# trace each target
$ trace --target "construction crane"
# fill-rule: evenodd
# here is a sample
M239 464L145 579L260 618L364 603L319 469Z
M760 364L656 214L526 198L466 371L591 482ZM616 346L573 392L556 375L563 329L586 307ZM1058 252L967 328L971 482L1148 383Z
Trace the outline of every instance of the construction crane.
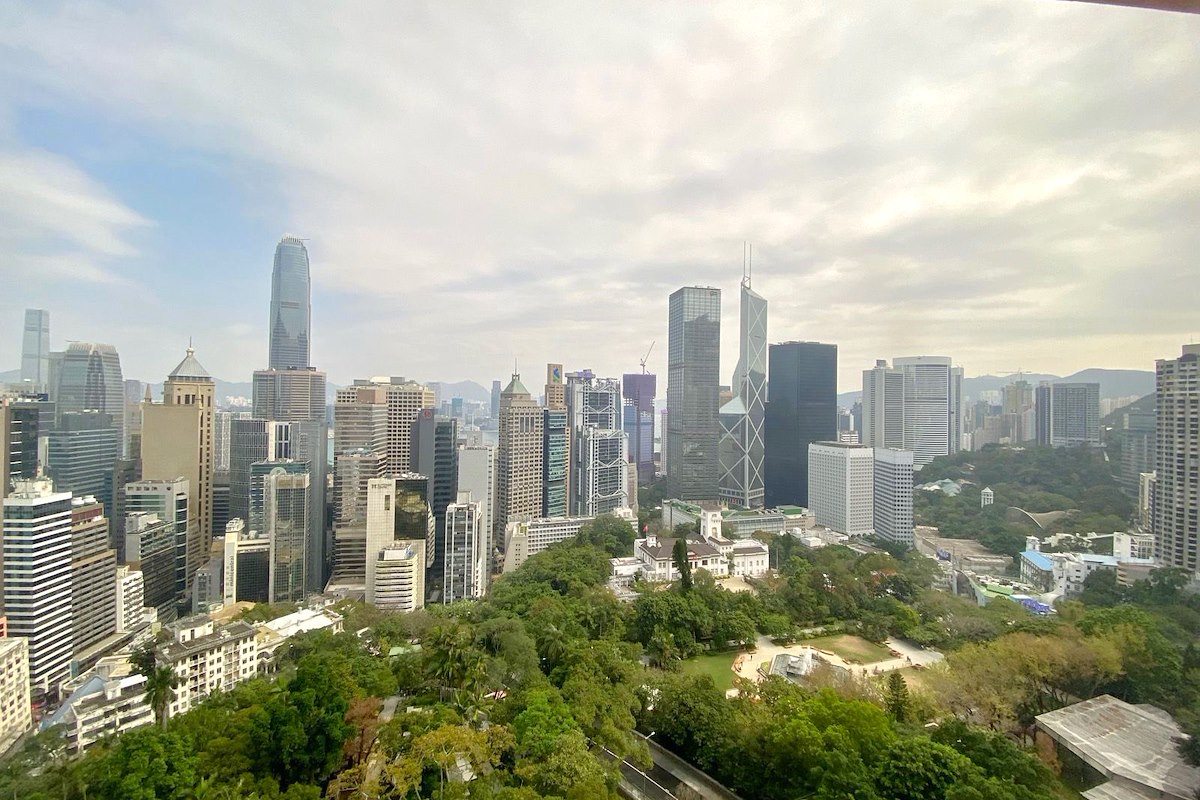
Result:
M640 364L642 369L642 374L646 374L646 367L647 361L655 343L655 340L652 340L651 344L646 353L640 360Z

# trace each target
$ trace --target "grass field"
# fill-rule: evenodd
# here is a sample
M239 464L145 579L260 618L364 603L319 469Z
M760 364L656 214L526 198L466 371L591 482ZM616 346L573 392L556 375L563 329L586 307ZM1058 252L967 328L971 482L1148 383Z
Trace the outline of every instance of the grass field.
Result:
M801 643L821 650L825 650L834 653L847 661L863 664L871 664L892 658L889 649L853 635L837 635L808 640Z
M731 667L739 653L735 650L716 654L699 656L681 662L681 668L684 673L691 674L704 674L709 675L720 690L726 691L732 687L735 674Z

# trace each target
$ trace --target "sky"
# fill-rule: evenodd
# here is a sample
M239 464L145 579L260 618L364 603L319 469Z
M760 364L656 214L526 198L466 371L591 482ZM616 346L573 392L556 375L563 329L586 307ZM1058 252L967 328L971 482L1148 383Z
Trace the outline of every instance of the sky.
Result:
M1085 367L1148 368L1200 334L1200 16L1047 0L798 3L352 2L60 3L0 2L0 370L19 367L22 310L49 308L53 348L72 340L109 342L119 349L127 377L158 382L181 359L189 338L211 374L234 382L265 366L271 264L275 245L285 232L308 238L313 280L313 360L336 384L371 375L404 375L423 380L506 379L515 362L531 388L542 384L546 361L612 376L635 371L645 352L665 394L668 294L684 284L723 289L721 374L728 383L737 358L738 292L745 242L753 243L753 288L770 302L769 341L818 340L839 345L839 391L854 391L874 359L919 354L949 355L971 375L1028 371L1065 375Z

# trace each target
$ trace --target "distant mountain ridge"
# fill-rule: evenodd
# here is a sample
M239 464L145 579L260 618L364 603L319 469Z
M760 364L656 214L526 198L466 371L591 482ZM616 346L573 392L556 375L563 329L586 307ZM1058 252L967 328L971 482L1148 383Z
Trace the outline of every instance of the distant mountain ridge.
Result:
M1016 373L1006 376L989 375L963 378L963 395L977 400L981 392L999 390L1009 383L1022 379L1036 386L1040 381L1063 382L1083 382L1100 383L1100 399L1134 396L1142 397L1155 391L1155 373L1151 371L1122 369L1089 368L1065 377L1038 373ZM847 408L860 399L862 394L861 390L837 395L839 406Z

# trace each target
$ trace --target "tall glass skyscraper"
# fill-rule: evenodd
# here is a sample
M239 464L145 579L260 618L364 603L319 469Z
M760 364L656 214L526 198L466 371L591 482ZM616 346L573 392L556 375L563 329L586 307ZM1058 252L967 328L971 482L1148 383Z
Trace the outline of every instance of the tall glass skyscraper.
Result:
M648 373L628 373L623 375L622 386L624 400L623 424L629 440L628 454L630 463L636 466L638 485L649 485L655 478L654 447L656 375Z
M734 371L732 387L735 397L720 410L721 433L720 456L721 473L720 498L732 505L748 508L762 507L764 498L764 420L766 396L767 344L767 301L750 288L750 278L746 275L741 284L739 359Z
M41 309L26 309L24 321L21 372L21 381L30 383L34 388L43 388L49 383L49 311Z
M310 333L311 315L310 292L310 265L307 250L302 240L286 234L276 248L272 278L270 317L269 369L304 368L310 365Z
M61 424L64 414L93 411L110 415L112 427L116 430L117 451L113 459L120 457L124 440L124 423L125 405L124 386L119 355L113 345L82 342L71 342L64 352L54 354L55 373L51 380L51 397L55 402L56 424Z
M810 443L837 441L837 345L808 342L787 342L769 346L770 377L765 418L765 503L769 508L784 505L809 506L809 472L808 455Z
M669 297L667 416L666 442L669 497L689 500L714 500L718 497L720 428L718 416L719 397L720 321L720 289L708 287L682 287Z

